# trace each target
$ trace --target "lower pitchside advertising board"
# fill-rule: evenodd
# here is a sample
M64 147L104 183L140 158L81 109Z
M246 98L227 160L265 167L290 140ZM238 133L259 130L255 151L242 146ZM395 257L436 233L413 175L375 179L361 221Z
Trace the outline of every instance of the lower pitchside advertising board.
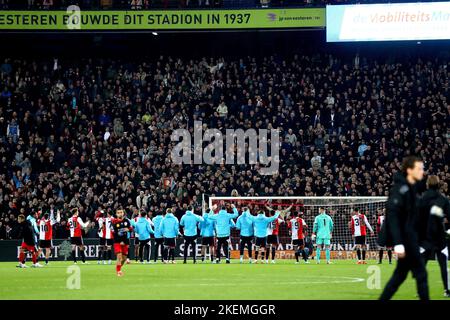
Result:
M81 11L77 10L57 11L0 11L0 30L103 30L107 31L122 30L164 30L239 29L273 29L292 28L325 27L325 8L303 8L301 9L260 9L238 10L205 10L123 11Z
M69 239L57 239L53 241L53 247L51 251L51 260L66 261L72 261L71 251L73 250ZM0 243L0 261L17 261L18 259L21 241L17 240L2 240ZM333 244L331 254L332 259L355 259L354 244ZM83 239L86 249L85 253L88 260L98 260L100 251L99 239ZM276 259L294 259L295 257L292 244L279 244L277 248ZM175 257L182 257L184 250L184 242L182 238L178 238L176 242ZM236 259L240 257L238 243L234 243L231 247L231 258ZM197 258L201 253L201 238L198 238L196 248ZM134 240L132 238L130 248L130 257L134 259ZM368 257L376 258L377 250L371 250ZM316 250L311 250L310 255L314 256ZM191 249L190 247L188 253L191 258ZM79 257L78 248L75 254ZM27 261L32 257L28 254ZM247 250L245 250L245 256L247 259ZM40 258L44 258L44 253L42 253ZM151 256L152 258L154 253L152 249ZM151 246L154 242L152 238Z

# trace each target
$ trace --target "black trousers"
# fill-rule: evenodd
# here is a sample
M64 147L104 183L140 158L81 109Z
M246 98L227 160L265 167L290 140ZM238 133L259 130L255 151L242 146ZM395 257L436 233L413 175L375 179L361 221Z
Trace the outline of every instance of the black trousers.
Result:
M439 248L434 248L432 249L426 250L422 255L424 259L424 264L426 265L429 260L435 255L440 267L442 282L443 280L444 289L447 293L449 289L448 275L448 271L447 267L448 263L448 256L442 252L444 250ZM444 249L448 254L448 248L444 248Z
M191 244L192 247L192 257L195 264L196 258L196 236L184 236L184 261L188 260L187 259L188 249Z
M154 262L156 262L158 258L158 254L160 248L161 251L161 261L165 260L164 259L164 246L163 248L164 239L162 238L155 238L154 253Z
M145 252L147 252L147 261L150 261L150 247L149 242L150 244L150 239L146 239L148 240L140 240L139 243L139 258L142 263L144 259L143 257Z
M405 250L406 255L403 259L398 259L396 268L391 278L387 284L379 300L390 300L400 286L406 279L409 272L411 271L416 281L418 294L421 300L429 300L429 292L427 279L427 275L423 259L420 254L418 246L406 247Z
M219 260L220 260L221 256L221 248L223 247L225 257L228 259L230 257L228 256L229 242L228 244L229 237L217 237L217 246L216 255Z
M240 239L239 250L240 248L240 255L242 256L244 253L245 246L247 246L249 257L250 259L252 256L252 241L253 237L241 236Z

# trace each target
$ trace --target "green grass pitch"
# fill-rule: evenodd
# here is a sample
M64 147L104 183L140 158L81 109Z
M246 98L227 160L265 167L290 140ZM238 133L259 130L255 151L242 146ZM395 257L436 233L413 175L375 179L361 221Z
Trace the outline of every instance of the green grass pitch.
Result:
M192 265L192 261L185 265L179 262L173 265L153 264L136 264L124 265L124 277L116 277L114 265L97 265L94 260L87 265L78 264L80 273L80 289L68 289L66 284L69 276L67 268L74 265L70 262L51 262L49 266L38 269L20 269L15 267L16 263L8 262L0 263L0 299L183 299L284 299L344 299L359 300L378 299L382 289L369 289L367 279L373 273L368 273L368 267L378 266L375 261L369 261L367 265L356 265L354 261L337 260L331 265L310 263L295 265L291 260L278 260L276 264L241 264L234 260L231 265L223 263L218 265L208 263ZM443 299L443 288L437 263L433 261L427 266L431 299ZM415 283L410 275L394 299L415 299ZM385 262L380 266L381 288L387 282L396 264L390 265Z

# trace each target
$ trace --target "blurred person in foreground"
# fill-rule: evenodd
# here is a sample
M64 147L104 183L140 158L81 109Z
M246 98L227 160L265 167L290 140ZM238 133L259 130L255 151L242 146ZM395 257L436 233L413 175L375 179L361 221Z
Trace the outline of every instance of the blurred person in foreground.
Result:
M393 246L398 258L397 266L391 278L386 285L380 297L380 300L387 300L391 299L401 285L406 279L409 272L411 271L416 281L418 294L421 300L429 300L429 292L425 265L420 253L419 240L420 230L418 206L418 183L423 179L424 173L424 164L422 160L415 156L408 156L403 159L401 172L397 172L394 176L394 182L389 194L386 206L387 213L385 222L379 236L379 244L382 246Z

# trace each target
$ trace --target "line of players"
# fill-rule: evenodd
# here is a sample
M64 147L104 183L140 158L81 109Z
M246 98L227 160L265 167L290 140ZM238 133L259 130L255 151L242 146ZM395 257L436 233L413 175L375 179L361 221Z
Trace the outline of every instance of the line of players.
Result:
M146 261L150 261L150 239L152 234L155 240L154 261L156 263L160 251L162 263L175 263L175 248L176 238L181 235L179 226L183 227L184 247L184 263L186 263L189 246L192 246L192 262L196 263L195 241L199 230L202 241L201 258L203 262L208 251L211 262L219 263L223 253L227 263L230 261L229 248L231 228L236 228L240 234L240 262L243 262L246 247L250 263L258 263L260 257L262 262L268 263L271 254L271 262L275 263L276 249L279 243L278 237L280 224L285 223L284 216L289 215L287 223L290 233L297 263L300 256L307 264L311 249L306 247L305 238L308 226L303 218L303 212L290 213L292 206L284 210L276 210L266 205L269 216L266 216L264 210L260 210L257 215L251 215L249 208L243 207L240 217L235 205L231 204L232 213L228 213L227 207L223 206L216 215L216 207L206 210L202 216L196 215L190 206L179 222L170 209L150 219L145 212L130 220L126 218L123 210L118 210L114 218L109 210L106 214L101 209L96 216L99 229L100 246L99 259L111 264L113 245L115 254L123 256L128 260L128 246L132 231L135 235L135 257L144 262L144 251L148 252ZM19 256L19 267L25 268L25 251L32 252L33 267L41 267L37 260L42 248L46 250L45 261L47 265L52 245L52 226L60 220L60 212L55 219L53 211L45 214L39 219L40 211L25 220L23 216L19 216L19 222L29 224L31 236L24 237ZM333 221L323 208L319 208L319 215L315 218L312 237L316 243L316 262L320 263L321 249L325 250L326 262L330 264L330 245L333 227ZM356 209L349 223L355 242L358 259L358 264L365 264L366 252L366 237L368 228L373 236L373 230L365 216ZM86 264L85 249L82 237L82 230L88 226L90 222L84 222L78 215L78 209L74 208L67 224L70 234L73 261L77 264L76 247L78 247L82 262ZM378 229L380 229L385 215L378 217ZM392 258L392 249L388 248L389 263ZM35 238L33 233L39 237L39 250ZM255 239L255 251L253 256L253 239ZM380 263L384 252L380 249ZM127 226L121 226L124 220Z

